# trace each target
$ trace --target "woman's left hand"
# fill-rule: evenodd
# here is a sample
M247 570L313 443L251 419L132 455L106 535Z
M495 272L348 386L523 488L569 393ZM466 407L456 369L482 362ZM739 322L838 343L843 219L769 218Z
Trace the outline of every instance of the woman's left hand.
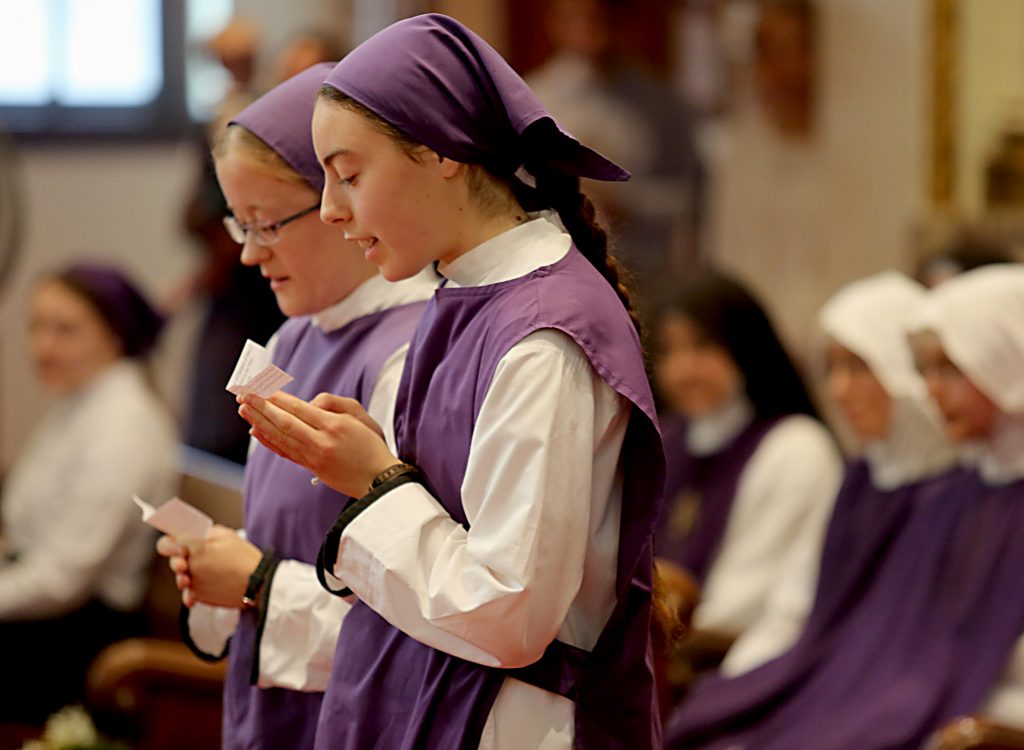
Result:
M240 403L239 414L252 425L251 434L263 445L275 453L307 469L323 483L341 493L356 498L366 494L373 479L385 469L400 462L391 452L384 441L382 430L356 400L322 393L308 403L287 393L279 392L264 400L253 394L247 394L238 398Z
M235 530L215 524L206 540L186 540L188 571L188 586L196 601L213 606L236 608L242 607L242 598L248 586L249 577L259 564L262 554L260 549L240 536Z

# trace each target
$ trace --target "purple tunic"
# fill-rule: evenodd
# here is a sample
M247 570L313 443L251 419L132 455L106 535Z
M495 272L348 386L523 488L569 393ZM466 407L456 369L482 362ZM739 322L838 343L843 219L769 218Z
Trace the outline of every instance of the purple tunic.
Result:
M827 540L815 605L801 639L785 654L752 672L730 680L714 677L699 686L684 705L667 733L666 748L728 748L846 750L909 750L920 747L932 732L954 717L979 710L999 678L1024 626L1024 597L1020 597L1020 572L1024 563L1024 540L1018 532L1024 522L1024 481L994 488L985 486L974 472L956 471L887 493L870 488L865 467L855 467L843 488Z
M416 748L476 748L495 699L508 675L576 700L576 747L645 749L660 746L649 638L652 528L662 493L663 457L638 337L611 287L578 251L572 249L563 260L514 280L482 287L440 289L432 300L411 345L397 404L395 425L400 457L421 467L431 491L456 521L468 527L460 494L475 422L499 360L522 338L541 328L560 329L576 341L605 382L634 404L623 447L623 497L616 586L617 606L591 654L554 640L539 662L520 670L501 670L468 662L423 645L386 622L362 602L355 605L344 622L317 733L317 748L412 750Z
M411 303L361 317L332 332L322 332L305 317L289 319L281 328L274 353L274 363L297 376L287 389L306 401L323 391L354 398L367 407L381 368L389 357L410 339L426 303ZM256 444L247 462L244 491L244 518L248 539L261 548L274 545L278 559L290 559L313 564L324 531L350 499L323 485L311 486L309 471ZM223 743L224 748L312 748L322 693L256 687L261 626L254 611L243 611L232 640L224 696Z
M708 456L695 456L686 447L687 425L678 420L664 427L664 445L667 463L665 492L666 504L658 527L655 549L657 556L669 559L690 571L702 583L709 572L727 526L742 471L754 454L763 439L779 420L755 420L722 449ZM675 514L681 511L693 514L687 529L677 528L674 522ZM677 507L684 504L691 507Z

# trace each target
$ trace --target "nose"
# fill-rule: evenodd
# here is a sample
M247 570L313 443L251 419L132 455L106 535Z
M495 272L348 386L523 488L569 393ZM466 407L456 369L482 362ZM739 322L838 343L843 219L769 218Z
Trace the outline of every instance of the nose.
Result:
M321 204L320 217L325 224L343 224L351 221L352 217L351 209L347 199L339 195L340 191L332 189L332 185L328 184L324 187Z
M47 358L60 351L59 341L52 330L44 329L42 330L34 330L30 333L29 344L31 355L35 360L41 360Z
M934 368L928 368L923 373L927 391L930 397L937 402L940 400L942 393L942 380Z
M253 233L247 233L242 248L240 259L242 263L247 266L256 266L270 257L270 248L263 246L256 242Z
M843 403L849 394L850 379L849 374L843 367L833 367L828 374L827 383L829 391L833 399L839 403Z

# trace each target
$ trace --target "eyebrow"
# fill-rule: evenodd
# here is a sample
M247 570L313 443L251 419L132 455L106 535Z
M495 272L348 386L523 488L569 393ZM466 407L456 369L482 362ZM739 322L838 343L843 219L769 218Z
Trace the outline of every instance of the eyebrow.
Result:
M325 168L329 167L331 161L337 157L344 157L350 155L351 151L345 148L340 148L327 155L322 161L322 166Z

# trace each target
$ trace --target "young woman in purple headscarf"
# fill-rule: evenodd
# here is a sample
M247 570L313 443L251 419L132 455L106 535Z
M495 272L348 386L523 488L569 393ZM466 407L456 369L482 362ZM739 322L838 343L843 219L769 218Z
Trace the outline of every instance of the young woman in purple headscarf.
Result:
M275 364L296 377L286 390L307 400L324 391L357 400L380 422L390 418L408 341L438 280L432 271L395 285L384 280L357 245L317 219L324 179L311 144L310 125L316 93L331 64L321 64L289 79L240 112L222 133L214 152L217 175L232 211L225 224L241 247L241 262L260 268L288 319L269 344ZM249 452L244 489L244 533L216 525L208 541L161 539L157 549L169 556L190 610L184 620L185 641L206 659L223 657L230 637L222 739L224 748L311 748L340 624L349 606L320 587L312 564L324 533L348 498L325 485L311 482L311 473L257 445Z
M397 23L362 44L327 76L313 116L314 144L326 174L322 217L359 244L388 280L404 279L435 262L444 278L412 340L392 424L377 424L350 401L322 398L311 404L279 393L268 400L243 397L241 410L260 442L314 472L323 482L360 499L341 514L321 548L320 564L358 598L343 624L316 735L319 748L654 748L660 743L650 647L652 531L663 485L663 458L640 343L607 243L579 179L625 180L627 173L566 134L503 59L480 38L450 18L429 14Z

